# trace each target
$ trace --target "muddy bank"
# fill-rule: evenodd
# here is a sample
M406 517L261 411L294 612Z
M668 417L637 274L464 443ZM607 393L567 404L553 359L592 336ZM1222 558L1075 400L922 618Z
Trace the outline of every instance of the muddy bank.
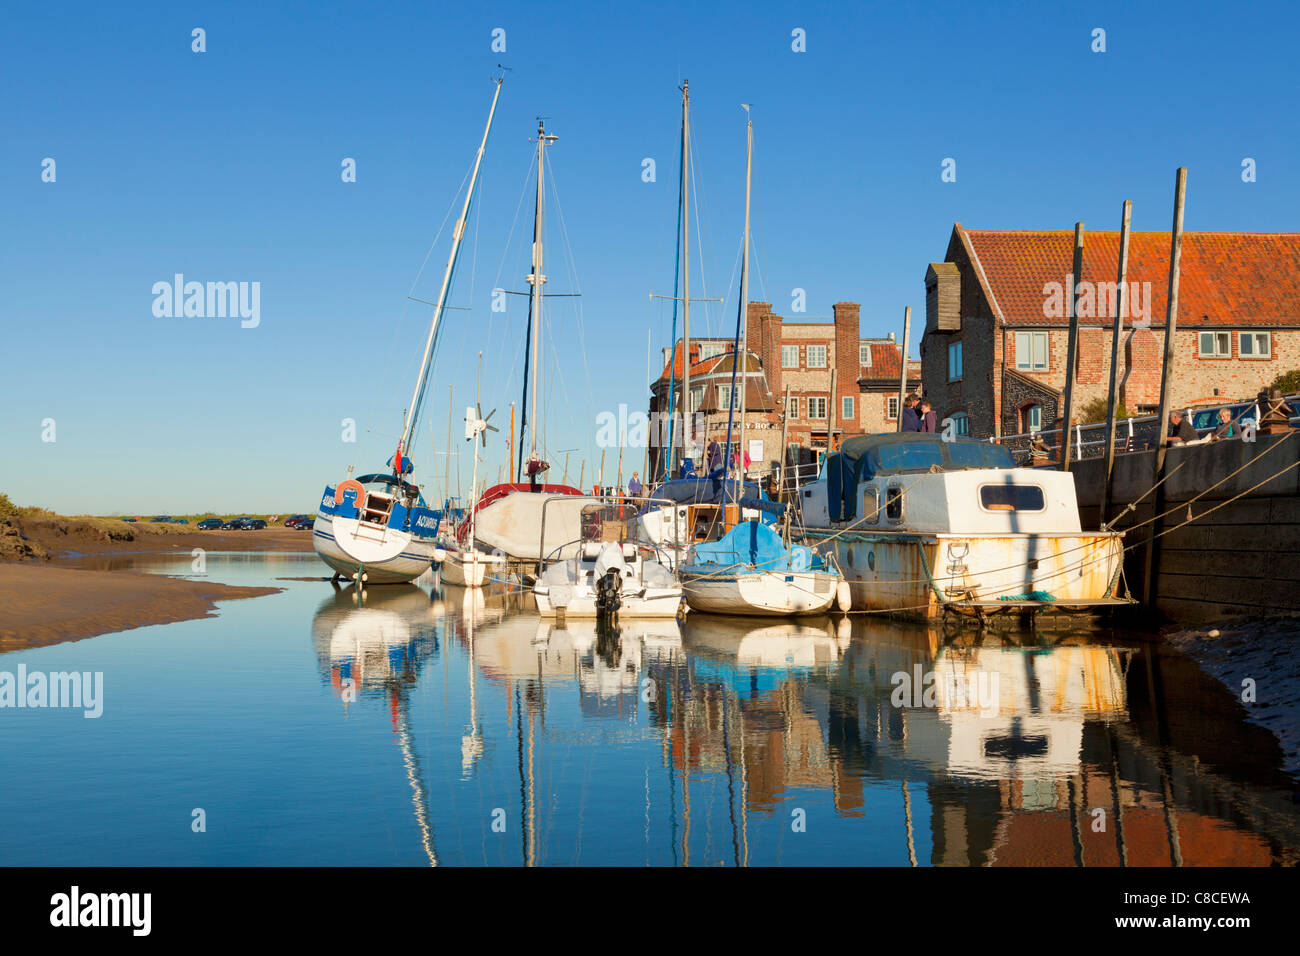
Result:
M91 571L40 564L4 563L0 565L0 652L42 646L140 627L213 616L217 601L255 597L283 590L275 587L240 587L122 571Z
M1270 730L1278 739L1285 754L1284 771L1300 778L1300 653L1300 618L1255 617L1236 619L1218 625L1183 630L1166 635L1167 642L1193 659L1208 673L1226 685L1245 709L1248 719Z
M257 551L312 552L311 531L273 527L258 531L199 531L183 526L124 522L111 520L56 517L13 517L0 520L0 561L49 561L62 564L76 563L82 556L124 553L167 552L191 552L195 547L211 551Z

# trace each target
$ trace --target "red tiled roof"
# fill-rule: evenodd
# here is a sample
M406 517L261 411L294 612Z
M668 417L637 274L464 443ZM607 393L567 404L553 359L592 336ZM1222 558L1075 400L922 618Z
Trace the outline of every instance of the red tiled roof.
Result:
M1300 233L1234 233L1184 232L1182 249L1178 317L1179 325L1300 326ZM1009 325L1067 325L1067 317L1044 317L1045 283L1064 283L1073 263L1074 231L974 230L955 224L955 231L965 234L991 289L995 307ZM1171 240L1168 232L1134 232L1130 234L1128 282L1150 283L1150 319L1154 327L1164 326ZM1118 231L1088 231L1085 236L1082 281L1114 283L1117 279Z
M861 380L885 380L896 383L901 379L901 349L897 344L883 343L870 343L872 363L861 376ZM909 379L913 377L919 379L921 376L919 360L909 359Z

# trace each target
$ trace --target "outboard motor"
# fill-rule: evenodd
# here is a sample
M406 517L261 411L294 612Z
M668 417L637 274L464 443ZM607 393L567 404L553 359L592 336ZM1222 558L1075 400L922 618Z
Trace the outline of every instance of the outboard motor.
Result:
M618 568L609 568L604 574L597 577L595 582L597 615L598 619L611 619L616 617L621 606L621 594L623 577Z

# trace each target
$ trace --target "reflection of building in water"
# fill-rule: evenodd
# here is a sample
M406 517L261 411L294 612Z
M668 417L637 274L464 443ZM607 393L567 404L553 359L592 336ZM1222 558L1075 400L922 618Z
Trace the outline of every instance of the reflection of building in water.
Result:
M1150 680L1134 676L1134 649L1064 638L1055 646L1021 646L1012 638L944 641L940 632L873 620L855 623L857 638L837 657L834 641L803 624L767 625L747 630L698 616L687 621L688 675L672 683L671 751L677 773L743 771L745 808L770 813L793 788L825 788L841 815L862 813L865 780L899 785L909 854L916 863L916 832L929 826L933 864L1183 865L1270 862L1293 859L1300 840L1295 812L1285 807L1285 794L1247 799L1250 789L1199 766L1196 756L1176 754L1157 726L1155 740L1132 720L1130 697L1158 700ZM933 684L932 698L895 697L900 682Z

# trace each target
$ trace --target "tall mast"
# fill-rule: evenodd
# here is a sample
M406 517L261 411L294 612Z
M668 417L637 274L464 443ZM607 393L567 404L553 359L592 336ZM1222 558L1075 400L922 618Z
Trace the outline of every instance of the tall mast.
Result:
M740 406L740 421L737 451L738 455L737 507L739 516L739 498L743 492L744 466L747 359L747 318L750 230L750 204L752 173L753 135L752 119L747 119L747 158L744 233L740 293L739 342L739 355L733 356L733 369L743 359L739 396ZM751 108L746 103L744 107L748 115Z
M503 78L495 80L495 88L489 113L480 145L477 151L469 184L460 216L453 230L451 247L424 350L419 377L412 395L400 445L401 449L408 449L418 415L419 406L427 380L433 350L439 325L460 247L466 230L467 218L479 170L492 124Z
M689 83L684 80L682 89L683 97L682 150L682 190L683 254L684 258L683 279L683 380L681 406L683 417L683 458L687 457L693 435L690 378L690 320L689 262L690 240L689 220L690 180L689 133Z
M533 320L531 402L534 412L534 423L530 433L530 462L537 459L538 384L542 331L542 286L547 280L543 270L543 214L544 192L544 148L559 138L545 134L544 119L538 118L537 180L535 206L534 236L532 250L532 271L526 280L532 288L531 297Z

